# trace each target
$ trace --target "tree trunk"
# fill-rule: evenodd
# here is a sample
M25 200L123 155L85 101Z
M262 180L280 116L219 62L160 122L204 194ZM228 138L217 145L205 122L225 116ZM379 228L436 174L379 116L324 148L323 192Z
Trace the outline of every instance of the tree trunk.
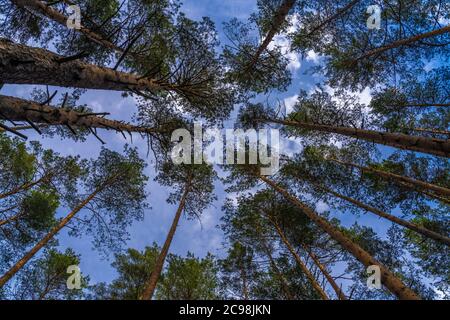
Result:
M182 215L185 205L187 197L190 191L191 186L190 185L191 181L190 180L185 184L184 192L172 224L164 244L161 252L157 260L154 268L146 285L142 295L140 298L142 300L150 300L152 299L160 276L164 265L164 263L170 247L180 219Z
M413 136L397 133L391 133L360 129L354 128L325 125L321 125L302 122L284 120L270 119L261 119L260 122L268 122L280 124L288 126L298 127L304 129L338 134L390 146L397 148L414 151L421 152L443 157L450 158L450 141L441 139Z
M355 6L360 0L353 0L344 7L340 9L333 15L329 17L324 20L310 31L308 33L305 37L309 37L314 33L321 29L326 25L338 18L344 13L346 12Z
M23 8L29 8L66 27L67 25L68 18L56 10L48 6L41 1L33 0L10 0L17 6ZM100 34L96 33L85 27L81 26L81 29L76 30L81 33L94 42L102 46L115 51L122 53L125 51L121 48L120 48L111 42L103 38Z
M289 241L286 237L283 231L275 220L269 217L269 219L275 228L280 238L294 258L298 265L302 271L307 277L313 287L319 294L323 300L329 300L328 296L321 286L317 282L317 281L312 274L308 268L297 253Z
M247 278L245 270L242 264L242 262L240 266L240 270L242 281L242 286L243 296L244 300L249 300L249 295L247 282Z
M449 246L450 246L450 238L446 237L428 229L418 225L394 216L380 210L376 208L370 206L350 197L348 197L331 190L324 186L317 184L311 183L320 189L335 196L353 204L367 211L371 212L380 217L388 220L420 234L424 236L440 242Z
M445 26L445 27L425 33L413 36L409 38L403 39L384 46L373 49L365 53L354 60L351 60L352 64L358 61L386 51L413 43L427 38L433 37L450 32L450 25Z
M4 225L8 224L14 221L16 221L25 214L21 213L17 213L19 214L15 214L15 215L4 220L0 220L0 227Z
M287 16L297 0L284 0L284 1L275 14L274 18L271 25L272 26L262 43L258 48L248 65L248 70L252 69L259 59L261 55L267 48L272 41L275 36L279 31L281 26L285 21Z
M150 128L135 126L123 122L106 119L95 114L83 113L69 109L59 108L43 105L30 101L12 97L0 95L0 113L12 121L30 121L34 123L42 123L46 126L53 125L69 125L73 127L110 129L122 132L154 133L168 131L163 129ZM22 128L32 128L31 126Z
M347 300L347 298L343 291L341 289L337 284L334 279L327 270L325 266L324 266L313 252L306 245L302 244L303 249L308 253L309 257L313 260L316 265L321 271L323 273L327 280L333 288L339 300Z
M421 128L403 128L405 129L417 132L427 133L436 134L445 135L450 136L450 131L444 130L435 129Z
M106 187L107 183L105 183L91 194L82 202L76 207L63 219L42 239L29 251L13 266L0 278L0 288L2 288L16 273L22 269L24 265L38 253L59 231L67 225L76 214L80 211L102 190Z
M297 207L316 224L327 233L344 248L348 251L358 260L367 267L374 265L379 266L381 270L381 282L394 294L400 299L409 300L420 300L421 298L407 286L389 270L358 245L349 239L340 231L323 218L316 213L306 205L290 194L284 189L279 186L274 182L263 176L259 176L259 178L275 190L284 196L288 200Z
M290 292L288 283L283 274L282 274L273 258L273 257L264 239L261 239L261 243L267 256L269 259L270 264L272 268L279 280L282 288L283 293L284 291L285 297L289 300L295 300L294 297L291 292Z
M334 158L330 158L326 160L329 160L335 162L342 165L349 166L360 169L363 172L368 172L373 173L382 177L398 183L399 182L404 183L407 185L415 187L421 190L430 190L436 193L445 197L450 197L450 189L429 183L418 180L412 178L399 175L384 171L362 166L356 164L345 162Z
M77 88L111 90L117 91L140 90L158 91L165 90L177 91L177 87L168 83L162 83L156 80L118 71L105 67L101 67L58 55L45 49L28 47L24 45L14 43L4 38L0 38L0 71L2 83L9 84L23 84L50 85L62 87L73 87Z
M0 194L0 199L3 199L16 194L20 192L29 190L35 186L50 179L50 178L54 173L55 172L51 172L46 174L42 177L32 182L28 182L14 189L2 194Z

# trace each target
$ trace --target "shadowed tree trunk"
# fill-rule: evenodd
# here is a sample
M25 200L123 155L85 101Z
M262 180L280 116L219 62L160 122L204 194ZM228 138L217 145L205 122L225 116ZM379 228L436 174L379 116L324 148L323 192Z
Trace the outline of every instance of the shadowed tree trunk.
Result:
M378 216L388 220L420 234L424 236L440 242L449 246L450 246L450 238L446 237L428 229L400 218L394 216L376 208L370 206L350 197L345 196L327 188L327 187L311 182L314 186L320 189L339 198L351 203L365 210L373 213Z
M91 89L98 89L119 91L138 90L160 91L162 90L177 91L177 86L166 83L162 83L156 80L118 71L108 68L89 64L70 57L64 57L44 49L31 47L14 43L4 38L0 38L0 73L2 76L2 83L9 84L25 84L48 85L63 87L69 87Z
M282 25L286 20L286 18L296 1L297 0L284 0L284 1L275 14L271 26L272 26L262 43L258 48L256 52L252 57L248 65L248 70L251 70L258 61L261 55L267 48L272 41L275 36L279 31Z
M98 188L77 206L64 218L45 236L29 251L0 278L0 288L2 288L16 273L22 269L27 262L31 259L62 229L71 221L74 216L86 206L89 202L93 200L95 196L105 188L113 181L119 177L116 175L109 179Z
M295 121L272 119L256 119L256 121L281 124L283 125L297 127L304 129L338 134L380 144L391 146L397 148L414 151L421 152L443 157L450 158L450 141L446 140L408 135L397 133L392 133L360 129L354 128L315 124Z
M259 176L260 179L282 195L289 201L300 209L308 217L316 224L327 233L344 248L354 256L358 260L367 267L374 265L378 266L381 271L381 283L387 287L390 291L400 299L405 300L420 300L421 298L413 291L408 287L385 266L380 263L367 252L348 238L340 231L306 205L290 194L284 189L271 180L263 176Z
M271 217L267 215L272 224L275 228L280 238L294 258L298 265L302 271L307 277L313 287L319 294L323 300L329 300L328 296L321 286L317 282L317 281L313 275L305 264L297 253L276 221Z
M350 60L350 63L355 63L360 60L365 59L374 55L382 53L389 50L403 46L406 46L418 41L428 38L437 36L443 34L450 33L450 25L425 33L413 36L409 38L403 39L384 46L373 49L363 54L354 60Z
M352 163L341 161L337 159L333 158L326 159L339 164L356 168L360 169L363 172L368 172L373 173L386 179L396 182L400 182L404 185L409 185L414 187L420 190L430 190L439 195L446 197L450 197L450 189L429 183L418 180L412 178L399 175L384 171L362 166Z
M75 111L70 109L58 108L40 104L30 101L12 97L0 95L0 111L2 115L13 121L29 121L40 124L42 123L46 126L53 125L68 125L76 127L110 129L122 132L127 132L148 133L148 134L168 131L168 129L160 129L135 126L123 122L106 119L95 113L84 113ZM18 127L19 130L27 129L33 127Z
M326 268L320 261L314 253L306 245L302 244L303 249L307 252L309 256L324 275L336 293L337 296L339 300L347 300L347 298L343 291L341 289L337 284Z
M187 197L191 189L191 179L189 179L184 187L184 191L170 229L160 254L156 262L154 269L151 274L147 282L142 295L140 298L142 300L150 300L152 299L160 276L170 247L176 231L185 206Z
M50 19L66 27L67 25L68 18L59 12L41 1L33 0L10 0L19 7L24 8L28 8L34 11L45 16ZM120 48L99 34L81 25L81 29L75 29L84 35L92 41L98 44L115 51L122 53L124 52L124 49Z

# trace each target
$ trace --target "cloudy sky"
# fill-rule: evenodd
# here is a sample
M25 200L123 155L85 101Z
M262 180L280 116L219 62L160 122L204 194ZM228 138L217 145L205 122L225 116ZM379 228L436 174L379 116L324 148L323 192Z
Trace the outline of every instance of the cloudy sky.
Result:
M133 145L139 148L141 156L147 160L149 164L146 174L151 178L147 189L149 196L148 200L152 208L146 212L144 221L137 222L130 229L130 239L127 246L138 249L142 249L156 241L160 245L162 245L173 218L176 208L166 203L166 199L170 191L152 181L155 175L152 166L153 157L147 157L147 144L136 136L133 140ZM210 252L221 257L224 253L223 236L217 226L222 215L221 208L225 198L224 186L218 181L216 187L217 201L203 213L201 223L197 220L191 221L183 220L180 225L171 248L171 252L184 256L189 251L201 257ZM182 10L192 19L200 19L204 16L208 16L215 22L222 40L225 41L222 30L223 23L234 17L244 20L256 9L256 1L248 0L185 0ZM292 73L293 79L292 84L287 92L270 94L286 103L288 112L296 100L299 89L312 90L319 79L303 74L309 67L320 62L320 58L314 52L310 52L302 61L297 54L288 51L288 40L282 37L276 37L275 43L285 47L285 53L290 59L289 69ZM101 257L97 251L93 250L90 239L86 236L80 239L68 237L66 232L62 232L59 237L61 248L70 247L82 256L81 268L82 272L90 276L92 283L112 280L114 276L114 271L110 266L111 261ZM130 120L136 108L133 98L123 99L121 93L101 91L88 91L82 98L81 103L85 103L98 112L111 112L111 118L122 120ZM32 131L28 132L30 140L40 140L46 148L50 148L64 155L79 155L86 158L96 157L100 150L101 144L93 137L89 137L85 143L77 143L70 140L61 140L57 137L43 140ZM101 137L107 144L108 148L119 151L123 150L124 144L128 142L119 134L101 132ZM10 95L29 99L33 86L8 86L3 87L2 94ZM387 225L380 224L378 219L367 216L363 221L373 227L377 231L383 232ZM284 152L288 154L299 149L299 145L294 141L285 141L284 146ZM345 225L351 224L354 220L343 215L335 213ZM369 91L365 90L360 97L367 102L370 98ZM322 211L327 209L326 205L319 203L315 209ZM57 214L64 215L68 213L62 210ZM233 122L232 117L229 122L230 128ZM60 89L59 93L64 93L64 89ZM292 17L295 26L296 18Z

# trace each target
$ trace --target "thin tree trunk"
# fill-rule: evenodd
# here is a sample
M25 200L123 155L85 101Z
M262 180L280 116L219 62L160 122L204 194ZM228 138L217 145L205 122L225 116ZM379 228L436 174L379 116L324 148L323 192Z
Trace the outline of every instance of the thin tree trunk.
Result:
M4 225L8 224L17 220L22 216L24 215L23 213L19 213L15 215L4 220L0 220L0 227Z
M183 195L180 202L174 218L170 229L164 244L161 252L156 262L154 269L151 274L148 280L142 295L140 298L142 300L150 300L152 299L160 276L163 268L166 257L168 253L177 228L184 209L187 197L190 191L191 186L190 185L191 181L189 179L185 186Z
M275 14L274 18L271 25L272 26L262 43L258 48L248 65L248 69L252 69L259 59L261 55L267 48L272 41L275 36L279 31L282 25L286 20L286 18L296 1L297 0L285 0L279 8Z
M450 25L445 26L445 27L425 33L413 36L409 38L403 39L384 46L373 49L365 53L354 60L351 60L352 64L358 61L386 51L413 43L427 38L433 37L450 32Z
M338 134L390 146L397 148L414 151L421 152L443 157L450 158L450 141L441 139L413 136L397 133L392 133L361 129L346 127L314 124L302 122L284 120L270 119L255 119L257 121L281 124L283 125L297 127L305 129Z
M330 274L326 268L320 261L314 253L304 244L302 244L303 249L307 252L309 256L321 271L336 293L337 296L339 300L347 300L347 298L345 294L338 285Z
M305 37L309 37L314 33L321 29L326 25L340 17L341 15L349 10L355 6L360 0L353 0L344 7L340 9L333 15L329 17L324 20L310 31L308 33Z
M380 267L381 273L381 282L395 295L400 299L409 300L420 300L421 298L407 286L389 270L358 245L346 237L342 232L337 229L326 220L320 216L306 205L290 194L284 189L279 186L274 182L263 176L259 176L259 178L275 190L284 196L288 200L297 207L316 224L327 233L344 248L348 251L358 260L367 267L374 265Z
M341 161L337 159L333 158L326 159L345 166L349 166L360 169L363 172L368 172L373 173L382 177L398 183L399 182L405 183L407 185L413 186L421 190L430 190L439 195L446 197L450 197L450 189L433 184L418 180L412 178L399 175L384 171L362 166L352 163Z
M80 211L101 191L106 187L108 183L104 183L102 186L97 189L91 194L83 201L77 206L63 219L45 236L29 251L13 266L0 278L0 288L2 288L16 273L22 269L24 265L38 253L59 231L67 225L76 214Z
M94 113L82 113L69 109L53 107L18 98L0 95L0 111L2 115L13 121L30 121L34 123L42 123L46 126L55 125L69 125L73 127L109 129L123 132L154 133L167 131L167 129L150 128L135 126L120 121L116 121L103 118ZM31 127L24 127L19 129L33 128Z
M327 188L327 187L315 183L311 183L315 186L324 191L353 204L367 211L371 212L380 217L388 220L420 234L424 236L440 242L449 246L450 246L450 238L435 232L423 227L400 218L394 216L376 208L370 206L350 197L345 196Z
M182 89L168 83L162 83L156 80L114 70L109 68L97 66L80 61L76 59L72 60L68 57L64 57L44 49L31 47L14 43L4 38L0 38L0 71L2 83L7 84L23 84L50 85L62 87L73 87L77 88L111 90L117 91L140 90L158 91L165 90L177 91Z
M18 187L5 193L1 194L0 195L0 199L3 199L16 194L20 192L29 190L35 186L50 179L50 178L54 173L55 172L51 172L46 174L40 178L34 181L25 183Z
M240 270L241 274L243 289L242 287L243 295L244 300L249 300L249 295L247 282L247 278L245 270L242 264L240 266Z
M288 300L295 300L294 297L291 292L290 292L288 283L283 274L282 274L273 258L273 257L264 239L260 239L263 247L266 254L269 259L270 264L277 277L278 277L285 295Z
M67 25L68 18L56 10L50 7L41 1L33 0L10 0L19 7L24 8L29 8L66 27ZM120 53L124 53L124 49L117 46L99 34L90 30L91 29L81 26L81 29L75 29L84 35L89 39L94 42L102 46Z
M275 228L280 238L294 258L298 265L302 271L307 277L313 287L319 294L323 300L329 300L328 296L321 286L319 285L314 277L308 268L297 253L289 241L286 237L283 231L275 220L268 216L271 222Z
M434 134L438 134L445 135L449 136L450 135L450 131L444 130L433 129L423 128L405 128L405 129L417 132L429 133Z

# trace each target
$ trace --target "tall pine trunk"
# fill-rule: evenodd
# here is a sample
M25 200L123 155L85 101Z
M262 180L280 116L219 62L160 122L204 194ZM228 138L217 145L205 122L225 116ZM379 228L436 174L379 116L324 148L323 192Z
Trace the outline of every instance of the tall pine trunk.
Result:
M34 181L25 183L12 190L9 191L2 194L0 194L0 199L3 199L21 192L30 190L32 188L37 185L41 183L49 180L54 173L55 172L51 172L46 174L40 178Z
M348 251L358 260L367 267L375 265L379 267L381 271L381 282L395 295L400 299L405 300L420 300L421 298L413 291L408 287L385 266L380 263L367 252L348 238L340 231L306 205L290 194L284 189L271 180L263 176L259 176L260 179L282 195L293 204L299 208L308 217L316 224L327 233L344 248Z
M177 87L167 83L162 83L154 79L142 77L132 74L90 64L68 57L64 57L44 49L31 47L14 43L4 38L0 38L0 71L2 83L9 84L23 84L50 85L64 87L121 91L136 90L145 90L154 91L169 90L176 91Z
M435 232L416 224L394 216L376 208L372 207L357 200L353 198L345 196L327 188L327 187L316 184L313 184L324 191L353 204L367 211L371 212L380 217L388 220L420 234L426 237L440 242L449 246L450 246L450 238Z
M372 168L368 167L361 166L353 163L345 162L334 158L326 159L335 162L339 164L352 167L357 168L364 172L368 172L373 173L384 178L398 183L399 181L402 185L406 184L418 189L419 190L428 190L432 191L437 194L446 197L450 197L450 189L433 184L411 178Z
M354 63L360 60L365 59L374 55L380 54L386 51L397 48L402 46L406 46L418 41L428 38L448 33L450 33L450 25L425 33L413 36L412 37L396 41L390 44L380 47L371 50L358 57L358 58L350 62Z
M19 271L23 268L26 263L36 255L55 235L70 222L73 217L80 211L100 192L107 186L110 181L114 179L114 178L108 180L108 182L103 184L92 193L84 200L77 206L64 218L48 233L30 250L0 278L0 289Z
M296 1L297 0L285 0L278 9L273 19L271 26L272 26L262 43L258 48L255 54L253 55L251 60L248 65L248 70L252 69L259 59L261 55L267 48L270 44L275 36L280 30L281 26L286 20L286 18Z
M18 98L0 95L0 113L12 121L24 121L42 124L46 126L61 125L68 125L74 127L115 130L121 132L154 133L166 131L168 129L160 129L135 126L123 122L106 119L93 113L84 113L69 109L63 108L57 108Z
M337 126L315 124L295 121L272 119L256 119L257 121L281 124L283 125L297 127L304 129L338 134L363 140L402 149L426 153L438 156L450 158L450 140L446 140L407 135L398 133L392 133Z
M163 267L172 242L185 206L187 197L190 191L191 186L190 185L191 181L188 181L185 186L184 191L174 218L171 227L167 236L165 242L156 262L154 269L151 274L144 289L142 296L139 298L142 300L150 300L152 299L160 276L162 272Z
M269 217L269 219L275 228L280 238L287 248L304 274L305 274L313 287L319 294L323 300L329 300L328 296L321 286L320 286L315 278L308 268L297 253L287 238L283 231L273 218Z
M307 252L309 256L320 270L332 287L336 294L339 300L347 300L347 297L335 281L333 277L331 276L326 267L322 264L318 258L306 245L302 244L303 249Z

